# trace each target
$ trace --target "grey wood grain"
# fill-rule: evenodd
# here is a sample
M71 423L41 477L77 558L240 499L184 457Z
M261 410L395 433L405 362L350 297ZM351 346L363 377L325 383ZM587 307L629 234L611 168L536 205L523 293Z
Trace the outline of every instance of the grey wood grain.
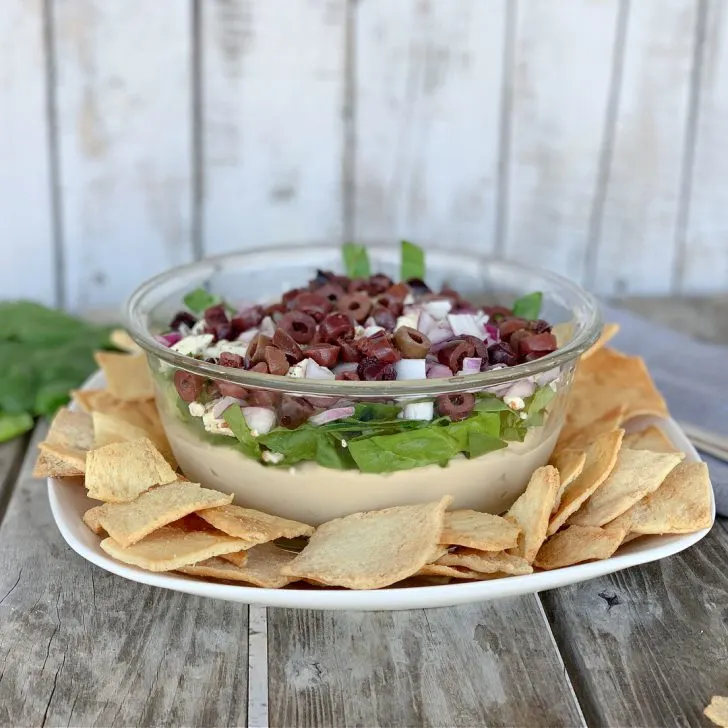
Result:
M268 609L270 726L566 726L583 725L583 719L536 597L528 597L454 608L385 613L323 612Z
M728 533L725 522L718 522L708 536L696 546L680 554L655 563L542 594L542 599L589 726L685 726L712 725L701 714L713 694L725 694L728 684L728 580L725 569L728 558Z
M31 477L35 444L44 436L45 426L37 428L0 532L0 726L59 725L86 726L175 725L213 726L246 724L248 611L246 606L197 598L133 583L102 571L74 554L62 539L51 518L44 483Z
M0 444L0 523L2 522L10 496L12 492L30 437L28 436L22 436L7 442Z

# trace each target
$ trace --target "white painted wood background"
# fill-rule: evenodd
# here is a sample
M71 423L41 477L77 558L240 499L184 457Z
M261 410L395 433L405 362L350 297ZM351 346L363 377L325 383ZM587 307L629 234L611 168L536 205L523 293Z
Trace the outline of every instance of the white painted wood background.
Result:
M602 294L728 291L728 0L153 0L2 0L0 7L0 297L30 296L78 311L115 308L142 279L169 266L214 253L280 241L410 238L424 244L462 246L556 269Z

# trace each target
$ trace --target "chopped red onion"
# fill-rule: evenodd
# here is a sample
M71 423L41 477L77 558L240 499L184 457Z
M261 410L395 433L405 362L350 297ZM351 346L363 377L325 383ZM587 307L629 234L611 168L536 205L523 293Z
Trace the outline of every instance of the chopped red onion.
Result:
M170 347L180 341L183 337L182 333L176 332L170 332L170 333L154 336L157 341L165 346Z
M355 409L352 405L351 407L341 407L329 409L319 413L309 418L309 423L316 425L321 425L341 419L353 416Z
M213 407L211 412L213 417L217 419L221 418L224 412L231 406L235 404L242 405L244 400L229 396L225 396L218 400Z
M329 379L335 379L335 373L328 368L320 365L312 359L308 358L303 360L301 364L304 370L304 378L316 379L320 380Z
M276 326L273 320L270 316L266 316L262 321L259 328L259 332L269 337L273 336L275 332Z
M276 420L276 413L270 408L251 406L242 408L242 412L249 429L256 432L260 435L267 434L274 427Z
M334 406L336 406L337 400L335 397L323 396L308 396L306 398L309 403L315 407L328 408Z
M452 372L450 367L438 363L431 366L427 372L427 378L447 378L452 376Z
M443 320L434 328L430 331L427 335L433 345L447 340L453 338L453 330L447 322Z
M475 315L471 314L448 314L447 319L453 332L456 336L465 334L474 336L482 340L485 334L484 324L478 322Z
M426 310L422 310L420 314L418 321L418 330L422 333L429 337L429 333L437 326L437 322Z
M358 362L340 362L334 366L333 370L335 374L348 371L356 371L358 367Z
M500 333L498 327L490 323L485 323L485 330L488 337L491 341L488 343L495 343L500 341Z
M402 359L395 363L396 377L399 380L413 380L426 378L426 363L425 359Z
M247 344L249 344L260 332L258 328L252 328L243 332L237 337L237 341Z
M545 386L555 380L560 376L561 372L559 367L555 367L545 372L543 372L535 376L535 381L538 386Z
M467 375L479 373L481 368L482 362L482 358L478 357L464 357L462 363L462 370L458 373L462 374Z
M449 314L452 309L452 304L450 300L446 299L436 300L423 302L422 306L425 312L434 319L439 321L445 318Z

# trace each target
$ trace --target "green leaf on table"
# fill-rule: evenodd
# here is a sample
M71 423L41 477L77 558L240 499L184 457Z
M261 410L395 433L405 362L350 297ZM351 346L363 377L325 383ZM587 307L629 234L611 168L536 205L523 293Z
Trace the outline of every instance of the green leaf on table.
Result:
M259 459L261 454L260 446L258 441L252 434L246 422L240 407L236 405L231 405L223 412L222 416L239 442L243 453L249 457Z
M404 282L410 279L417 279L424 280L426 271L425 266L425 254L423 249L416 245L406 240L401 240L401 278Z
M538 319L540 314L543 295L541 292L533 292L515 300L512 309L514 316L529 320Z
M61 380L42 385L35 394L34 410L37 414L52 417L56 412L59 409L69 401L69 391L78 385L77 380Z
M428 427L416 431L416 433L406 432L383 436L377 436L349 441L348 446L354 460L362 472L371 473L383 473L409 469L422 466L447 462L458 452L455 443L444 431L443 427Z
M353 278L366 278L371 275L368 254L365 246L360 244L349 242L342 245L342 254L345 272L348 277Z
M12 439L32 429L34 422L33 417L25 411L18 414L0 413L0 442L4 442Z
M193 312L199 314L203 312L208 308L221 302L220 297L210 293L205 289L200 287L190 292L184 296L183 301L188 308Z

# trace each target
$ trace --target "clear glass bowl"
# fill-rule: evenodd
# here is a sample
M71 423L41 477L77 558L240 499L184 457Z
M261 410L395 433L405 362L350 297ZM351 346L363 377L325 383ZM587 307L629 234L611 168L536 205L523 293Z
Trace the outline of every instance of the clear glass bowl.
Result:
M147 281L129 298L128 323L131 336L147 353L156 388L157 403L171 447L185 475L195 482L234 494L238 504L314 524L353 512L432 500L451 493L455 507L501 513L520 495L534 469L548 461L563 423L565 406L578 357L598 338L602 322L594 299L573 283L557 275L524 266L451 250L427 250L427 281L434 291L446 284L478 305L510 305L517 297L536 290L543 293L542 317L557 328L560 349L538 360L513 367L439 379L366 382L291 378L225 367L184 356L161 344L154 336L166 330L175 313L184 308L183 296L201 286L233 303L269 303L291 288L304 287L319 269L342 272L340 247L317 244L259 249L212 258L170 270ZM205 378L208 383L224 382L242 386L252 402L242 397L242 405L271 403L274 410L284 397L304 397L320 411L341 402L364 411L367 403L395 405L401 409L414 402L431 402L441 395L475 394L483 409L478 411L479 420L446 432L460 439L474 437L478 457L450 456L436 424L423 423L398 440L379 440L360 445L372 433L388 434L386 428L364 432L329 428L326 438L309 423L296 430L275 429L287 444L293 432L300 441L293 458L303 456L304 460L277 462L272 437L259 432L252 450L240 444L223 421L192 415L172 384L173 373L180 369ZM372 269L399 280L400 246L367 245ZM477 445L493 423L504 446L494 450ZM515 411L502 406L504 396L512 404L512 395L522 393L525 407ZM395 472L373 472L394 462ZM379 463L370 450L384 449ZM327 443L316 446L319 437Z

